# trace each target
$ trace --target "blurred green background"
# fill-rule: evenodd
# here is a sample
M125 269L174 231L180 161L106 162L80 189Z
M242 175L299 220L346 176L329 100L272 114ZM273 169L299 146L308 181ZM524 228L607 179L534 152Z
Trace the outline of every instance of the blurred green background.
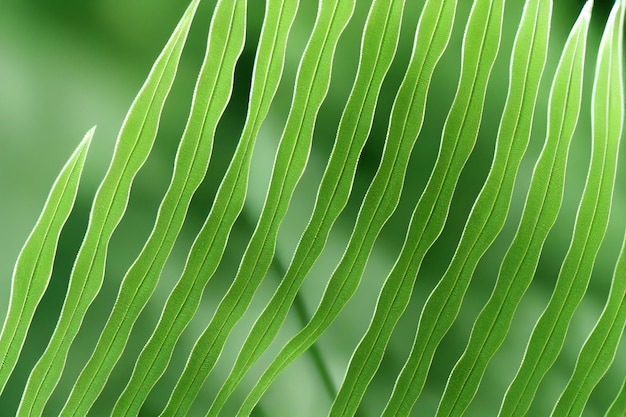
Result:
M62 234L51 284L36 314L18 365L0 399L0 416L13 416L30 370L45 347L60 311L73 261L84 232L93 195L107 167L121 122L152 64L187 4L179 1L111 0L78 1L3 0L0 5L0 315L3 319L8 307L12 268L21 247L38 216L54 178L84 133L93 125L98 124L74 211ZM46 415L57 416L77 375L88 358L110 310L123 275L140 250L151 229L159 203L169 181L176 149L189 111L191 94L206 44L206 34L215 0L202 1L179 70L179 75L167 103L153 153L135 181L127 214L111 240L105 282L72 349L61 382L46 409ZM456 87L460 66L461 38L472 2L463 0L459 4L454 35L431 84L425 123L412 157L400 205L378 239L357 294L317 344L336 385L340 384L350 355L368 325L380 286L399 252L410 216L436 158L441 130ZM523 6L522 0L507 1L501 51L493 71L477 146L463 173L444 232L425 258L410 304L391 341L391 345L361 407L360 416L379 416L410 348L422 304L448 265L472 204L489 169L507 85L510 51ZM590 38L585 101L570 156L563 209L545 247L535 279L517 311L510 334L488 368L483 383L466 415L477 416L495 415L501 399L520 362L529 333L548 300L568 245L588 163L590 148L590 93L597 46L612 1L596 2ZM197 413L204 411L225 377L250 326L273 292L312 211L315 193L331 149L339 118L356 72L361 33L371 0L358 0L354 17L340 40L329 94L321 110L308 165L280 231L275 262L246 315L231 336L219 363L196 401ZM318 2L303 0L291 33L284 78L256 144L246 205L233 230L222 264L207 288L204 303L176 349L170 368L152 393L142 415L157 415L173 386L196 337L200 334L230 282L261 210L275 152L289 108L297 65L313 24ZM166 298L184 266L187 251L208 212L221 177L234 150L243 125L254 56L263 16L264 1L250 0L248 38L236 72L233 97L219 125L207 178L193 201L188 218L154 295L139 320L127 349L90 416L108 415L157 319ZM533 166L544 140L548 89L564 40L583 3L575 0L555 0L550 55L540 94L531 143L520 170L510 214L504 230L478 266L458 319L437 352L426 387L413 412L413 416L432 415L451 369L464 348L474 320L491 291L501 259L516 229ZM408 0L398 54L382 90L373 129L362 156L349 206L333 229L326 249L300 290L309 315L315 309L328 278L343 252L361 201L381 156L391 104L409 58L416 24L424 0ZM620 162L611 222L586 296L576 314L561 356L543 382L529 415L547 415L567 381L578 352L603 307L626 222L626 161ZM268 416L324 416L331 403L309 355L303 355L282 374L264 397L256 413ZM585 416L603 415L626 373L626 345L622 343L615 364L592 395ZM271 358L300 325L293 314L268 353L252 371L234 397L239 401Z

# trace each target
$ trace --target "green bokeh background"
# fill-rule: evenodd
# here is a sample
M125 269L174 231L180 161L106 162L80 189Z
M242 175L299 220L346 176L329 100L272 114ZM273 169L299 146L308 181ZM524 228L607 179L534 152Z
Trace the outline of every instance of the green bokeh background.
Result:
M94 124L98 124L74 211L62 234L51 284L36 314L18 365L0 399L0 416L13 416L30 370L45 347L61 307L74 256L82 240L93 195L107 167L121 122L152 64L186 6L185 1L111 0L78 1L4 0L0 4L0 318L8 309L12 266L38 215L53 180L84 133ZM146 240L171 174L174 156L189 110L191 93L203 55L214 1L202 1L179 70L179 75L167 103L153 153L135 181L127 213L111 240L105 282L70 352L63 377L44 414L56 416L95 343L113 303L120 280ZM399 252L412 210L425 184L436 157L441 130L457 84L463 28L472 3L467 0L460 2L453 37L431 84L424 127L413 153L400 205L378 239L357 294L317 344L336 386L341 382L350 355L368 325L380 286ZM392 338L389 349L360 409L360 416L379 416L410 348L422 304L448 265L472 204L489 169L507 85L510 51L524 1L507 1L501 51L493 71L477 146L461 177L446 228L425 259L410 304ZM532 327L548 300L568 246L588 164L590 149L590 92L597 47L611 2L596 1L590 39L584 106L570 155L563 208L545 247L535 279L516 313L510 334L488 368L476 398L468 410L467 416L495 415L504 392L516 370ZM319 115L310 160L279 233L275 265L267 276L244 319L236 327L215 370L196 401L197 414L205 410L225 377L254 319L270 297L311 213L315 192L331 150L337 125L356 71L361 33L371 1L358 0L354 17L342 36L335 59L331 88ZM283 82L256 143L246 207L236 224L220 267L207 288L202 306L176 348L170 368L150 396L141 416L157 415L181 371L195 338L200 334L235 273L262 206L277 145L288 112L297 65L311 29L318 2L303 0L291 34ZM243 126L254 55L263 17L264 1L249 0L248 42L237 67L233 97L218 127L208 176L193 200L188 218L154 295L134 329L129 345L90 416L109 415L115 399L128 379L135 359L154 327L165 300L183 268L187 252L208 211ZM432 415L451 369L464 348L474 319L491 292L501 259L516 230L533 166L544 140L548 88L565 38L583 4L573 0L555 0L550 55L540 94L531 143L521 167L506 228L478 266L458 319L439 348L425 389L412 415ZM398 53L384 86L371 135L363 153L349 205L333 229L326 249L300 290L309 314L315 309L328 278L343 252L361 201L381 155L391 105L410 55L413 37L423 0L408 0ZM529 415L546 415L566 383L581 346L603 308L626 221L626 162L621 160L611 220L588 291L573 320L562 354L543 382ZM261 402L256 414L270 416L324 416L331 402L309 355L303 355L280 376ZM616 362L591 397L585 416L602 415L626 373L626 347L622 342ZM235 395L239 401L274 354L299 327L297 316L292 314L267 355L254 368Z

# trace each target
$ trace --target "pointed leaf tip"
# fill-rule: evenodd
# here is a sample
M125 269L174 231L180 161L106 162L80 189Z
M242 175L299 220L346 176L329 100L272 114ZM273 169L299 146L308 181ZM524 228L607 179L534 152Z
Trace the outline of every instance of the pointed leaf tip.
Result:
M581 18L585 19L589 19L591 16L593 5L593 0L588 0L585 5L581 13Z

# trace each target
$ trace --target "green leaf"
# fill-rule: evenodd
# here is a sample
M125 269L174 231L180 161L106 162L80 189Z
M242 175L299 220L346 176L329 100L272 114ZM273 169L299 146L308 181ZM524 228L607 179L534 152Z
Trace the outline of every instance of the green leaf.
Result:
M456 1L428 1L422 13L415 40L412 58L394 104L382 161L363 202L347 249L329 281L319 306L309 323L289 341L263 374L246 399L238 414L245 415L251 412L263 393L280 372L311 345L331 323L356 290L375 240L384 224L394 211L398 203L409 157L422 125L428 86L435 66L448 42L452 28Z
M186 415L203 382L219 357L230 331L246 311L255 292L270 266L274 254L278 229L285 215L295 187L304 170L310 150L314 124L319 109L328 91L333 54L340 35L351 17L354 7L354 0L321 2L318 17L298 71L293 102L279 146L266 199L261 216L241 261L237 275L218 307L210 323L196 343L183 372L162 415Z
M626 322L626 238L620 216L625 196L617 163L625 106L623 88L623 10L626 0L619 0L606 26L590 22L591 0L562 48L578 9L553 6L553 0L508 1L404 0L265 0L212 0L193 18L201 0L187 0L191 5L160 57L125 120L113 158L100 154L111 166L96 195L86 234L63 225L70 211L86 218L88 208L73 203L89 143L67 176L57 181L44 213L16 265L12 295L5 280L9 311L0 342L0 415L13 415L24 393L18 415L84 416L108 411L112 415L186 415L321 416L495 415L503 400L501 416L522 414L531 404L542 415L579 415L609 408L605 394L591 393L611 365L620 372L626 358L616 353ZM11 139L23 120L35 120L35 134L73 120L47 116L50 92L61 111L67 110L87 79L94 81L99 103L112 111L97 70L82 80L86 48L101 68L124 77L124 59L113 66L97 52L111 40L108 51L121 52L119 43L147 46L181 5L155 4L147 15L143 7L69 9L71 13L52 17L45 7L34 16L15 1L0 28L0 52L11 79L0 102L0 119L9 110L8 124L0 122L0 169L15 169L12 154L28 144L21 138ZM597 300L607 280L613 279L602 313L592 314L593 305L582 305L576 315L600 318L582 347L562 342L573 312L585 292L592 266L600 279L586 295ZM560 378L568 384L558 401L539 401L541 380L556 356L571 357L579 358ZM539 282L525 295L534 275L555 278L561 272L554 298L530 339L523 328L546 307L548 285ZM601 388L617 397L606 415L623 417L626 412L626 387L614 374ZM530 378L507 391L506 371L530 341L524 364ZM21 174L0 178L10 194L6 207L26 204ZM155 142L153 159L147 161L158 129L162 135L186 121L184 134L174 133L177 155ZM57 265L63 268L76 261L69 290L54 298ZM121 286L98 296L106 265L108 271L122 279ZM133 178L146 160L152 186L139 191ZM137 230L149 227L137 253L122 253ZM583 84L585 61L598 53L595 81ZM543 152L525 154L533 122ZM26 68L43 46L51 67ZM143 197L160 200L156 219L144 211ZM58 319L57 330L25 388L26 380ZM567 194L586 183L583 202L575 201ZM586 37L599 40L602 26L606 33L586 57ZM165 100L172 101L167 123L159 121ZM60 79L53 62L70 58ZM547 61L554 65L544 85L539 87ZM21 215L1 210L6 225ZM605 234L610 210L617 230ZM478 276L500 270L497 283ZM579 122L581 141L569 145ZM39 38L35 22L42 23L47 39ZM569 226L551 229L559 215ZM10 225L2 234L10 245L13 234ZM201 25L186 41L192 20ZM458 348L467 349L451 371ZM83 243L75 259L76 231ZM29 89L45 100L29 101ZM127 196L140 191L136 207ZM175 288L168 294L158 290L161 284ZM70 21L86 22L87 33ZM37 167L28 166L29 175L37 178ZM124 214L141 222L120 222ZM64 304L62 317L50 313ZM105 319L104 329L89 317ZM607 263L619 251L617 266ZM41 143L40 154L54 145ZM29 38L41 41L30 50ZM269 191L262 183L271 174ZM471 312L484 307L477 320ZM172 86L180 92L166 98Z
M204 178L209 162L216 127L231 94L235 64L243 48L245 37L245 2L220 2L215 9L210 32L207 51L197 83L188 122L178 149L171 182L160 206L153 230L141 252L122 280L117 299L92 356L79 376L60 415L86 415L102 389L125 347L133 325L154 290L165 263L183 224L192 196Z
M209 416L217 415L228 398L245 374L275 338L295 298L303 280L324 248L331 228L348 201L356 170L358 159L371 128L377 99L385 76L392 62L397 46L405 1L375 0L370 9L361 45L361 51L368 50L368 54L361 53L361 59L353 88L343 113L330 159L321 182L312 216L302 236L290 265L276 292L255 323L247 338L227 379L220 389L209 411Z
M604 417L623 417L626 413L626 378L615 399L607 411Z
M284 62L286 39L296 13L297 1L282 2L282 7L271 7L266 15L256 60L247 118L239 144L218 191L212 208L191 249L182 275L169 297L156 329L141 353L130 380L116 407L117 412L122 412L123 404L131 405L136 412L158 379L166 369L176 342L197 311L204 287L215 271L223 254L230 231L243 206L252 152L258 130L269 109L270 104L278 86ZM244 13L240 13L239 25L243 25ZM223 7L227 7L228 2L223 2Z
M120 132L111 164L95 196L87 231L72 270L68 291L57 326L45 351L31 373L18 410L18 415L39 415L61 376L69 348L77 333L87 309L99 291L104 277L106 253L109 240L125 211L133 179L150 152L156 135L161 111L174 79L179 60L198 1L193 0L152 69L150 74L130 109Z
M579 355L574 372L559 399L552 413L553 416L581 415L590 393L608 369L615 357L618 345L623 333L626 322L626 238L625 238L614 273L608 301L596 325L586 341Z
M499 347L507 334L514 311L533 277L545 238L555 221L561 205L566 163L569 147L578 119L581 103L582 81L587 34L592 4L590 0L584 8L569 36L555 75L550 95L547 139L534 171L521 222L515 237L502 263L496 285L490 298L474 324L468 345L453 370L439 404L437 416L461 415L473 398L489 360Z
M624 99L621 83L622 72L620 46L622 19L616 20L619 1L606 28L598 57L592 102L593 111L592 156L582 200L577 214L574 232L569 249L562 264L557 283L549 303L536 324L525 352L523 361L505 396L501 409L502 416L524 415L531 404L539 384L556 359L563 345L570 321L587 288L595 260L607 228L616 174L619 146L623 123L623 103ZM559 416L577 412L563 409Z
M421 392L427 377L435 350L456 318L467 287L478 262L502 228L509 208L514 182L521 159L528 144L540 79L546 59L549 27L552 5L551 1L533 0L526 4L514 45L510 70L509 91L498 134L495 157L486 181L473 207L454 256L444 275L427 300L420 318L414 343L409 358L397 379L394 389L383 415L406 415ZM410 262L410 268L403 267L403 263L398 261L381 292L373 321L368 332L353 356L346 380L350 377L350 372L360 373L359 378L364 378L362 368L366 369L373 354L380 362L385 346L380 340L388 340L401 311L406 307L413 282L408 278L414 276L425 251L414 237L406 241L404 251L417 251ZM411 225L419 223L417 210ZM466 45L473 44L467 38ZM430 218L422 214L421 219ZM402 298L404 305L398 306ZM402 292L408 296L401 297Z
M272 7L266 15L254 72L248 114L241 139L218 191L211 211L191 249L183 274L169 297L156 329L140 355L129 383L122 394L114 412L122 412L122 407L131 406L137 411L160 376L165 371L176 342L198 308L204 287L215 271L223 254L230 231L243 206L246 191L252 151L258 130L269 109L270 104L278 86L284 61L284 53L287 36L297 8L297 3L292 1L282 3L282 8Z
M413 213L408 233L400 255L382 288L370 326L353 355L343 383L330 411L332 416L354 415L364 393L379 365L394 327L408 304L417 273L426 252L434 242L443 229L454 191L461 172L474 146L478 134L489 76L499 47L504 7L504 1L479 1L474 3L467 26L463 43L462 64L463 69L455 98L444 126L439 155L428 183ZM400 415L393 405L385 411L391 415ZM408 415L410 406L404 411Z
M96 127L88 131L55 180L39 218L22 249L17 260L13 273L9 309L0 334L0 393L2 392L17 362L35 311L49 283L60 233L74 205L79 183L88 149Z

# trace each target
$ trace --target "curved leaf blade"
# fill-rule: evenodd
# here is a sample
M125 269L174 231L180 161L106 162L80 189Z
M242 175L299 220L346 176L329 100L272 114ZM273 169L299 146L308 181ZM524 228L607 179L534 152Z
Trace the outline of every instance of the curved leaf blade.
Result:
M172 179L159 208L155 225L141 252L123 278L115 304L92 355L80 374L60 415L86 415L102 390L113 368L121 355L136 320L155 288L159 277L184 221L192 196L204 178L209 162L216 127L231 94L235 64L243 48L245 37L245 4L230 2L221 2L216 8L213 16L206 55L200 71L193 98L191 112L177 152ZM219 7L226 4L231 7ZM143 389L149 388L143 383Z
M549 302L534 328L527 346L522 363L505 396L501 409L502 415L523 415L528 410L539 384L556 359L563 345L570 321L587 288L595 260L607 228L616 174L618 153L623 121L623 94L621 86L621 71L619 47L620 26L616 26L617 11L614 11L606 29L598 59L592 101L593 112L592 155L584 191L577 215L572 240L559 274L555 289Z
M362 40L361 51L367 48L368 56L362 53L354 85L343 112L334 146L319 189L311 218L301 238L293 258L276 292L255 323L248 336L227 379L220 389L209 411L208 416L216 416L228 398L245 374L271 343L285 319L289 308L296 298L300 285L325 246L331 227L347 203L353 183L359 156L371 129L377 99L385 76L390 66L396 51L405 1L375 0L370 9Z
M413 52L409 66L394 103L382 161L362 204L348 247L328 283L318 309L305 327L289 341L265 371L240 408L238 415L246 415L250 413L262 395L279 373L313 343L331 323L356 290L370 252L380 231L397 206L410 154L422 126L427 90L435 66L446 47L451 33L456 4L454 0L441 2L430 1L422 13L413 47Z
M122 402L134 402L139 407L167 366L177 341L197 310L204 287L215 271L223 254L230 231L243 206L247 187L247 180L252 152L258 130L269 109L270 104L278 86L284 62L286 39L298 4L293 1L283 2L282 7L272 8L270 13L266 15L256 60L248 111L246 122L237 148L218 191L212 208L191 249L182 275L169 297L156 328L140 355L128 385L122 394Z
M604 417L622 417L626 412L626 378L619 392L615 399L607 411Z
M450 265L426 302L419 320L418 328L410 355L398 378L383 415L404 415L408 413L421 392L426 380L435 350L456 318L466 290L479 260L503 227L510 204L514 181L522 158L529 141L534 109L541 77L547 56L548 36L552 5L552 1L532 0L526 4L515 40L510 69L509 91L500 123L494 160L486 181L471 211L461 238ZM391 300L393 295L384 294L384 288L379 300ZM379 320L381 326L387 326L389 318ZM364 363L355 353L353 363ZM396 307L390 305L390 311L394 312ZM383 347L369 347L377 351ZM406 280L406 271L401 280ZM394 270L395 275L403 272ZM382 310L379 305L375 311Z
M625 238L615 270L608 301L603 312L594 329L586 341L579 355L574 372L559 399L552 413L553 416L560 416L581 415L588 398L593 389L608 369L615 357L618 344L623 333L626 317L626 240Z
M48 285L52 272L57 245L61 231L74 205L85 159L96 127L89 130L60 172L51 189L38 220L19 254L13 273L9 307L0 336L0 393L2 392L17 362L35 311Z
M487 303L476 320L466 349L454 368L439 404L437 417L462 415L474 396L488 362L499 347L507 334L513 314L521 298L533 277L546 236L554 223L561 205L566 163L570 143L578 118L581 102L582 79L587 35L592 3L588 1L570 33L555 75L550 95L547 139L534 170L521 221L514 239L501 265L497 283Z
M286 213L293 191L305 168L310 150L313 130L318 111L329 89L332 60L339 37L352 15L354 7L354 0L322 2L312 34L299 67L292 105L276 156L269 189L260 218L240 264L237 276L217 308L211 321L196 343L180 378L162 415L185 415L202 384L219 357L228 336L234 326L246 311L257 288L269 268L274 254L278 229Z
M112 161L95 197L86 234L74 264L67 294L57 326L46 349L31 373L18 410L18 415L39 415L61 376L69 348L79 329L86 311L97 294L103 281L107 247L110 237L122 217L128 202L131 185L136 174L147 158L155 138L161 111L174 79L179 60L198 1L193 0L154 65L147 79L129 110L118 137Z
M456 95L444 126L438 158L430 178L412 216L409 229L401 252L380 293L371 323L353 355L342 385L330 411L331 416L354 415L369 383L377 370L395 325L408 304L411 292L424 255L442 231L460 174L474 146L480 125L488 80L499 48L504 8L504 1L478 1L474 3L467 25L463 42L462 71ZM391 415L402 415L390 408L385 411Z

